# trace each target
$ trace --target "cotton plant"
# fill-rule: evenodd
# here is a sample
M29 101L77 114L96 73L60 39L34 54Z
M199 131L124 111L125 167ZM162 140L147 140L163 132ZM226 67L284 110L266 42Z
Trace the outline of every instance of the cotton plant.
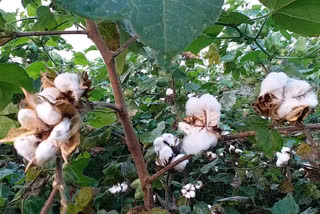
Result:
M173 135L169 133L165 133L160 137L158 137L155 139L153 144L154 150L157 156L156 163L157 166L164 167L173 162L183 157L185 155L181 153L180 152L180 140ZM185 160L180 163L175 166L174 165L174 170L180 172L184 170L189 161Z
M220 136L221 131L218 127L220 120L220 115L221 105L213 95L207 94L203 94L200 98L194 97L189 98L186 104L186 117L182 120L184 121L179 123L179 128L184 134L183 143L182 148L186 154L197 154L210 148L216 146L217 143Z
M260 93L257 101L253 103L254 109L261 115L270 117L276 121L300 122L305 118L318 103L317 96L308 82L301 80L288 77L285 73L281 72L271 72L261 83Z
M32 165L42 166L42 165L58 156L62 155L65 162L67 162L68 157L76 148L80 142L80 137L79 133L80 125L80 120L79 107L80 99L89 89L91 83L86 74L81 75L70 73L64 73L55 77L51 77L42 73L42 90L38 93L34 94L30 93L23 89L26 98L20 102L20 109L18 113L18 120L21 125L19 129L13 129L9 132L7 137L0 141L14 141L14 147L19 155L26 159L29 162L26 170Z

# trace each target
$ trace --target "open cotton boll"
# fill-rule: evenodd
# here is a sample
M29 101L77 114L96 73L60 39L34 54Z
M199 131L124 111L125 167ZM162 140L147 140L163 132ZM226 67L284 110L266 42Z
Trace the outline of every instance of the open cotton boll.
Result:
M276 165L279 167L281 167L287 164L290 159L290 155L287 153L282 153L278 152L276 153L277 157L277 160Z
M220 121L220 115L221 105L214 96L213 96L209 94L205 94L200 97L200 102L202 105L202 110L203 112L206 111L207 117L208 126L217 126Z
M310 84L307 82L303 80L299 80L291 78L290 77L286 85L285 90L285 97L287 98L291 98L304 94L309 90L310 90Z
M38 115L39 118L48 125L55 125L59 122L61 121L62 117L61 113L52 105L48 102L44 101L44 102L37 105L36 107L36 111Z
M280 106L277 111L277 114L281 120L282 119L285 118L293 109L293 108L303 105L300 100L293 98L289 98L285 100Z
M316 93L314 91L310 91L306 93L305 96L302 97L301 100L302 103L309 106L311 108L313 108L317 106L318 105L318 101Z
M175 136L169 133L164 133L162 136L162 138L165 142L169 144L169 146L176 146L176 140Z
M157 165L162 166L167 166L165 165L169 164L171 157L172 159L173 153L172 149L168 146L165 146L160 150L157 161Z
M180 130L185 134L187 135L193 133L193 132L197 132L203 128L201 127L197 127L190 125L187 123L183 122L179 122L178 127L179 127L179 131Z
M25 158L26 160L31 161L34 156L35 156L35 152L39 143L42 140L33 135L26 135L28 136L24 136L20 137L14 141L14 147L19 155Z
M65 117L61 122L54 127L50 134L48 139L53 140L57 142L63 142L69 140L70 136L71 127L71 123L70 119Z
M35 111L30 109L20 109L18 113L18 120L22 127L32 130L37 129L45 129L47 128L46 124L42 121L40 119Z
M285 152L290 153L291 152L291 148L287 147L283 147L281 150L281 153L287 153Z
M57 151L58 153L58 148L57 148L52 140L46 140L42 142L41 142L38 147L35 154L36 162L37 165L40 166L41 166L48 161L56 157Z
M285 73L281 72L270 72L272 73L268 74L266 78L262 81L260 90L260 94L259 96L266 94L264 93L272 92L278 99L282 99L283 88L284 88L288 80L288 76Z
M187 160L185 160L175 166L174 169L175 170L179 172L182 172L185 168L189 161ZM177 156L173 158L171 162L173 162L183 157L184 156L185 156L184 154L181 154L177 155Z
M45 88L38 94L41 96L45 97L49 102L54 103L55 103L56 99L60 96L61 93L57 88L53 87L47 87L49 88Z
M70 91L72 92L72 95L74 98L77 103L80 99L85 90L80 89L80 77L77 75L79 74L69 73L62 73L57 76L54 81L54 86L55 84L56 88L60 90L61 92L66 93Z
M154 140L153 145L154 149L155 153L156 153L158 154L164 146L166 146L162 137L158 137Z
M200 116L204 115L202 103L200 102L199 98L193 97L189 98L186 104L186 115L191 116L195 115L196 116Z
M193 132L185 136L183 140L183 144L182 147L186 154L196 154L202 151L204 151L216 145L218 141L218 137L214 134L209 132L204 129L202 129L197 132Z

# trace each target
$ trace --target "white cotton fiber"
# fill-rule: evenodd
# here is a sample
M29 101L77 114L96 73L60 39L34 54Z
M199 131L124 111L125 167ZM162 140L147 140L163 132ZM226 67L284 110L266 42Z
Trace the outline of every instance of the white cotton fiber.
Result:
M170 163L170 158L172 158L173 154L173 153L172 149L168 146L164 146L160 151L158 156L156 164L160 166L165 166Z
M277 160L276 165L279 167L281 167L287 164L290 159L290 155L287 153L282 153L278 152L276 153L277 157Z
M179 172L182 172L185 168L189 161L187 160L185 160L183 161L174 167L175 170ZM177 156L173 158L171 162L173 162L183 157L184 156L185 156L184 154L181 154L177 155Z
M282 72L270 72L272 73L268 74L266 78L262 81L261 85L260 92L259 96L263 95L266 93L270 92L274 94L278 99L282 99L283 88L284 88L287 82L288 78L286 74Z
M41 121L37 114L34 110L28 109L20 109L18 113L18 120L22 127L26 128L30 130L43 129L47 129L47 127L43 121Z
M305 94L309 89L310 91L310 84L307 82L303 80L299 80L291 78L289 78L285 88L285 98L293 98L298 96L301 95Z
M162 135L162 139L171 146L176 146L176 141L175 136L169 133L165 133Z
M14 141L14 147L19 155L25 158L26 160L31 161L31 159L35 156L35 152L37 148L38 144L41 140L34 135L27 135L29 136L24 136L20 137Z
M53 105L46 101L44 101L44 102L37 105L36 107L36 111L38 115L39 118L48 125L55 125L61 121L62 117L62 115Z
M53 87L49 87L44 89L38 94L41 96L45 97L49 102L54 103L55 103L56 99L60 96L61 93L57 88Z
M220 117L221 105L214 96L213 96L209 94L204 94L204 95L200 97L200 102L202 105L203 112L204 111L206 111L207 117L208 126L217 126L220 121Z
M38 147L35 154L36 160L36 164L39 166L41 166L48 161L56 157L57 151L58 153L58 148L55 146L53 141L49 140L44 140L46 141L41 142Z
M288 98L290 99L286 99L285 102L283 102L280 106L277 111L277 115L278 115L280 119L284 119L295 107L301 106L301 101L297 99L293 98Z
M306 93L304 97L301 98L301 102L305 105L307 105L311 108L313 108L317 106L318 105L318 101L317 96L314 91L310 91Z
M57 89L61 90L60 91L65 93L71 91L76 103L78 103L80 99L85 90L81 89L80 88L80 76L79 78L78 74L70 73L63 73L61 74L60 74L55 78L54 83Z
M189 99L188 100L186 104L186 115L191 116L195 115L196 116L202 115L204 114L202 106L202 103L198 100L200 99L196 97L192 97Z
M154 140L153 144L154 150L156 154L159 154L160 151L165 145L164 141L162 137L158 137Z
M214 134L209 132L205 129L201 129L203 130L195 131L194 131L184 137L183 142L182 148L185 152L187 154L196 154L202 151L204 151L216 145L218 141L218 137Z
M63 142L67 141L71 137L70 135L71 127L71 123L70 119L69 119L65 117L60 123L55 126L51 132L49 137L48 139L58 142Z

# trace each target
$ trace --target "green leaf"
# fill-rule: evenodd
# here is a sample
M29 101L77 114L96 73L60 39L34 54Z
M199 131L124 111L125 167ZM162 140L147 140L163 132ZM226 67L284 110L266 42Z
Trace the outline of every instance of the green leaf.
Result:
M88 113L89 118L87 122L90 125L96 128L103 128L101 127L106 126L110 125L116 121L117 121L117 117L115 113L112 110L108 109L101 109L90 112L89 115Z
M40 77L40 71L44 71L43 72L46 70L46 66L44 62L40 61L36 62L35 62L29 65L26 69L26 71L30 77L34 79L34 80Z
M282 28L305 36L316 36L320 35L320 16L319 12L320 8L320 1L316 0L303 0L305 1L297 0L260 0L261 3L268 7L272 10L272 20L278 25Z
M45 6L41 6L36 10L36 14L38 18L37 21L34 25L32 29L36 31L48 29L52 28L52 27L54 24L54 15L50 10L50 8Z
M150 1L138 0L134 1L124 0L112 1L114 0L88 0L84 1L76 0L58 0L57 3L77 14L95 20L128 20L138 35L140 40L146 45L152 47L160 65L167 67L170 63L171 59L181 51L194 39L201 34L204 29L210 25L214 24L218 17L224 0L203 0L193 1L195 0L178 1L148 0Z
M86 57L83 53L79 52L75 53L74 54L74 63L77 65L84 65L84 66L89 64L89 63Z
M1 13L0 16L0 32L4 31L5 29L6 22Z
M30 41L30 38L28 37L21 37L23 38L19 38L15 40L14 45L15 47L26 43L26 42Z
M90 160L90 155L88 152L84 152L86 153L81 154L63 169L63 173L64 181L67 183L76 184L84 187L87 186L96 187L98 183L95 179L88 177L83 174L84 169L87 167Z
M189 206L183 205L184 206L179 206L179 210L180 214L190 214L191 212L191 208Z
M36 16L36 9L35 8L30 5L32 4L28 4L27 7L26 6L28 16Z
M257 62L259 59L259 54L263 51L257 50L256 51L252 51L244 55L240 60L241 63L243 63L247 61L253 61Z
M210 214L210 211L207 204L205 202L201 202L201 201L199 202L193 206L193 210L195 214Z
M244 23L248 24L252 24L254 23L250 18L243 14L238 12L228 12L230 13L223 11L225 12L222 12L218 20L218 22L221 22L226 24L230 24L239 25Z
M187 77L186 73L180 70L174 70L172 74L173 78L178 79L186 79Z
M293 194L288 194L285 198L281 200L274 204L271 210L272 214L295 214L299 213L299 207L297 203L295 201L292 195Z
M31 195L24 203L24 213L29 214L36 213L40 213L40 212L46 201L45 200L45 199Z
M146 132L140 135L140 137L143 143L150 143L154 141L155 139L156 138L160 136L165 128L165 123L166 122L162 121L157 124L157 128L156 128L150 132Z
M11 100L14 94L16 93L20 93L21 92L20 87L24 87L25 89L29 91L33 91L33 88L31 80L27 74L25 70L16 64L10 63L3 63L1 64L0 65L0 111L5 107L6 107Z
M217 159L203 166L200 170L201 173L205 174L209 172L209 171L215 167L218 162L219 159Z

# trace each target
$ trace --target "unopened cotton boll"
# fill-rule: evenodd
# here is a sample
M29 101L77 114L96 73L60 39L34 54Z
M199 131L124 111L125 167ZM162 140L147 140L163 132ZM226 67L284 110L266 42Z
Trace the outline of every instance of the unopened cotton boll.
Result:
M58 142L63 142L69 140L70 136L71 127L71 123L70 119L65 117L61 122L54 127L49 136L49 139Z
M279 167L281 167L287 164L290 159L290 155L287 153L282 153L278 152L276 153L277 157L277 160L276 165Z
M185 168L189 161L187 160L185 160L175 166L174 169L175 170L179 172L182 172ZM184 156L185 156L184 154L181 154L177 155L177 156L173 158L171 162L173 162L183 157Z
M57 89L59 89L61 92L66 93L70 91L72 92L72 96L74 97L75 101L75 102L79 102L80 98L84 92L86 90L80 89L80 78L77 74L71 73L63 73L61 74L60 74L55 78L54 83Z
M36 160L36 164L39 166L41 166L48 161L56 157L58 150L58 148L57 148L52 140L48 140L48 139L40 143L36 151L35 156Z
M164 146L160 151L158 156L156 164L160 166L165 166L170 163L170 159L173 157L173 153L172 149L168 146Z
M62 117L61 113L52 105L48 102L44 101L36 106L36 111L38 115L39 118L48 125L55 125L61 121Z
M41 96L45 97L49 102L54 103L55 103L56 99L61 95L61 93L57 88L53 87L49 87L44 89L38 94Z
M288 80L288 77L285 73L281 72L270 72L272 73L268 74L266 78L262 81L260 90L260 94L259 96L263 95L266 93L270 92L274 94L278 99L282 99L283 90Z
M41 128L44 129L47 127L43 121L41 121L37 114L34 110L28 109L20 109L18 113L18 120L22 127L32 130Z
M34 156L38 145L41 140L34 135L26 135L28 136L24 136L17 138L14 142L14 147L19 155L26 159L26 160L31 161Z
M186 154L197 154L202 151L204 151L216 145L218 141L218 137L214 134L209 132L204 129L199 129L196 131L186 135L183 140L183 144L182 147ZM194 127L197 128L199 127Z

